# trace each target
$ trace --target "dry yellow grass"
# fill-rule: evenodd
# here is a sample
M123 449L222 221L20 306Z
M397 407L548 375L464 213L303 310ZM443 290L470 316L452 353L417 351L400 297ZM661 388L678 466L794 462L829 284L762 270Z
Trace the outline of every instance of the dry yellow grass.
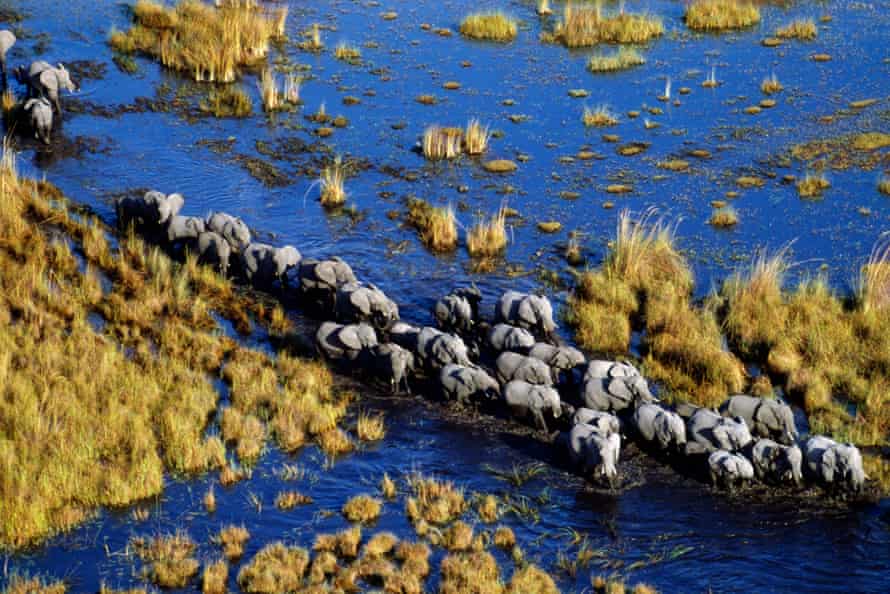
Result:
M368 523L375 521L380 515L382 508L382 501L366 495L358 495L353 497L344 504L342 511L344 517L351 522Z
M346 200L345 184L346 172L345 168L339 155L331 164L323 168L319 182L321 191L320 196L321 204L326 207L335 207L343 205Z
M478 119L471 119L468 123L464 131L463 138L463 147L466 153L470 155L480 155L486 151L491 135L487 126L483 127Z
M258 83L264 110L267 112L277 111L283 108L285 103L283 92L279 88L278 83L274 74L271 68L267 67L262 70Z
M226 594L227 590L226 583L228 576L228 565L225 560L218 560L206 565L202 574L202 594Z
M551 576L534 564L528 564L516 570L507 586L506 594L522 594L532 592L539 594L559 594L559 590Z
M303 579L309 564L309 554L305 549L297 547L288 547L279 541L266 546L257 553L250 562L242 567L238 574L237 579L239 585L244 591L252 593L269 594L297 591L302 585Z
M0 108L4 114L9 114L15 109L18 104L16 96L13 90L7 87L0 96Z
M381 480L381 484L380 488L383 495L387 500L392 500L396 498L397 492L397 487L395 483L389 476L386 472Z
M815 173L808 173L805 177L797 182L796 186L799 196L803 198L813 198L820 197L824 191L830 187L830 183L824 175Z
M582 116L582 121L586 127L604 127L613 126L618 123L618 117L606 106L599 106L595 108L585 107Z
M507 237L505 224L506 220L505 210L502 208L488 220L481 219L468 230L467 237L467 248L470 255L474 257L489 258L497 256L503 252L507 244Z
M218 118L233 117L243 118L252 115L253 105L251 98L240 85L228 85L220 88L216 87L210 90L206 98L199 102L199 109L205 113L209 113Z
M255 7L230 2L218 8L196 0L183 0L175 7L169 8L148 0L139 0L134 8L135 23L128 32L113 32L109 40L114 49L125 54L139 52L156 58L165 66L185 73L197 81L232 82L237 76L240 67L254 64L266 58L270 40L278 36L280 26L277 19L269 17Z
M276 496L275 505L278 509L284 510L288 510L300 505L307 505L313 503L313 498L295 491L283 491Z
M778 77L773 73L762 81L760 88L763 93L768 95L777 93L783 90L783 86L778 79Z
M460 128L442 127L435 125L431 125L424 132L422 142L422 148L424 156L428 159L434 161L439 160L452 159L457 157L461 154L463 139L463 132Z
M814 19L798 19L779 29L775 32L775 36L779 38L786 39L793 38L803 40L814 40L817 36L817 28Z
M877 187L878 191L882 194L890 196L890 177L882 177L878 180Z
M382 532L376 534L365 544L364 551L364 556L378 557L390 554L398 543L400 539L390 532Z
M462 489L458 488L450 481L441 481L434 478L417 474L409 476L409 484L415 495L407 500L406 511L410 520L415 523L422 520L434 524L445 524L459 517L467 509L467 503Z
M610 54L599 53L592 56L588 59L587 68L590 72L597 73L615 72L625 70L636 66L645 64L646 60L640 52L634 48L625 47L621 46L617 51Z
M360 440L365 441L380 441L385 437L386 431L383 413L373 414L362 411L357 419L356 432Z
M408 203L409 212L407 218L408 223L419 231L421 239L433 252L446 252L451 251L456 247L458 237L456 221L453 208L449 206L443 207L434 207L424 200L413 198Z
M148 578L159 587L166 588L184 588L198 572L200 564L192 556L197 546L185 532L178 532L174 534L162 535L150 539L142 538L136 538L132 540L132 544L138 556L148 564L146 571Z
M340 42L336 47L334 53L335 57L340 60L350 62L357 62L361 57L361 52L359 48L344 42Z
M555 27L551 37L569 47L583 47L596 45L602 43L644 43L661 35L664 30L661 19L650 15L622 13L603 15L601 2L597 0L594 6L569 3L565 6L562 20Z
M243 554L243 550L244 544L250 539L250 534L244 525L229 525L222 528L213 540L222 547L224 558L231 560L239 559Z
M492 523L498 520L500 513L497 497L488 493L487 495L481 496L477 504L477 514L482 521L486 523Z
M489 552L472 552L470 553L452 553L448 555L441 561L440 568L441 577L439 590L441 594L461 594L469 592L501 593L504 591L497 562Z
M8 577L7 583L2 594L65 594L68 590L67 585L62 580L49 581L40 577L11 573Z
M477 13L471 14L464 18L460 25L460 34L473 39L503 42L513 41L517 34L517 22L506 14L499 12Z
M745 0L697 0L686 7L685 18L688 27L695 30L716 31L749 27L760 22L760 13L758 7L754 4Z
M712 226L720 228L728 228L733 227L740 221L736 210L730 206L726 206L715 210L710 217L709 222Z

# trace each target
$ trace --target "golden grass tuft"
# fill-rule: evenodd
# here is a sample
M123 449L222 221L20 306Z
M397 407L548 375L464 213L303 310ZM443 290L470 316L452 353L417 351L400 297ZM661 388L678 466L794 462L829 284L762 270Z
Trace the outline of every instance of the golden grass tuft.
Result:
M64 581L58 580L52 582L37 576L31 576L20 574L14 572L9 575L3 594L64 594L69 590Z
M352 522L357 522L366 524L375 521L380 515L382 508L382 502L375 498L365 495L357 495L348 500L344 505L341 510L345 518Z
M497 496L487 494L479 498L476 509L479 517L484 523L492 523L498 520L500 513Z
M313 498L295 491L283 491L276 496L275 505L279 510L289 510L302 505L308 505L313 503Z
M726 206L721 208L717 208L712 214L709 220L709 224L715 227L722 228L731 228L738 224L739 220L737 211L732 206Z
M203 499L203 503L205 508L208 513L213 513L216 509L216 498L213 485L211 485L208 489Z
M252 65L267 57L269 41L278 35L279 23L254 7L231 2L218 8L195 0L183 0L174 7L168 7L146 0L139 0L134 10L134 24L128 32L113 32L109 42L116 51L126 54L137 52L156 58L166 67L183 72L197 81L234 82L240 67Z
M440 594L461 594L472 592L500 593L504 591L497 562L489 552L472 552L470 553L452 553L443 558L440 565Z
M762 93L769 95L777 93L783 90L783 86L774 73L761 82L760 88Z
M469 155L481 155L486 151L491 135L487 126L483 127L478 119L471 119L468 123L463 134L463 145L465 152Z
M495 159L484 162L482 166L484 170L490 173L510 173L515 172L518 168L516 163L507 159Z
M886 238L874 247L868 261L861 267L857 287L857 298L861 308L865 314L884 311L890 304L890 242Z
M302 586L302 582L309 564L309 555L305 549L297 547L288 547L280 542L268 544L256 554L248 564L244 565L238 573L237 580L240 587L246 592L264 594L273 594L281 592L296 591Z
M830 184L828 180L823 174L813 173L808 173L805 177L797 182L796 186L799 196L803 198L814 198L821 197L823 191L829 188Z
M279 87L275 76L271 68L267 67L262 70L258 83L264 110L267 112L271 112L279 110L283 108L285 104L284 95Z
M386 431L383 413L372 414L367 412L361 412L357 420L356 432L360 440L365 441L380 441L385 437Z
M473 542L473 528L469 525L462 521L458 520L453 523L442 535L442 546L447 550L452 552L459 551L466 551L470 549Z
M409 210L407 218L408 223L419 231L421 239L428 248L435 252L446 252L451 251L456 247L458 236L455 214L453 209L450 205L445 207L435 207L422 199L412 198L407 205Z
M376 534L365 544L364 551L364 556L378 557L390 554L398 543L400 539L390 532L382 532Z
M344 187L346 175L346 171L341 159L338 155L331 164L324 167L322 171L319 183L321 188L320 195L321 204L326 207L335 207L343 205L346 200L346 193Z
M685 13L685 20L688 27L693 30L712 31L719 31L749 27L760 22L760 11L756 5L745 0L696 0L687 6Z
M817 36L817 28L814 19L798 19L775 31L775 36L779 38L785 39L814 40Z
M391 479L387 473L384 473L383 477L381 480L380 490L386 500L391 500L395 499L397 492L397 487L395 482Z
M461 154L463 139L463 131L459 128L445 127L441 127L437 125L431 125L424 132L422 140L422 149L424 157L431 161L451 159L457 158Z
M229 525L222 528L213 540L223 548L223 554L226 559L231 560L239 559L243 554L244 544L250 539L250 534L244 525Z
M11 88L6 88L0 96L0 109L2 109L3 114L9 114L17 107L18 103L17 98L14 92Z
M174 534L162 535L150 539L140 538L133 539L132 543L137 554L142 560L150 564L146 572L149 579L157 585L163 588L184 588L198 572L200 563L191 556L197 546L185 532L178 532Z
M547 16L553 13L549 0L537 0L536 13L540 16Z
M228 565L225 560L218 560L206 565L202 574L202 594L226 594L227 590L226 584L229 570Z
M880 193L885 195L890 196L890 177L881 177L878 181L877 188Z
M222 435L227 443L235 443L238 459L243 463L255 460L262 453L266 437L266 430L264 425L259 419L252 415L243 413L237 409L232 407L223 408L220 424Z
M516 37L518 29L516 20L501 12L492 12L490 13L474 13L465 17L460 25L460 34L472 39L504 42L512 41Z
M357 47L341 41L335 48L334 54L337 59L344 61L353 63L359 61L361 58L361 50Z
M586 127L604 127L613 126L618 123L618 117L606 106L599 106L595 108L585 107L582 116L582 121Z
M312 550L319 551L324 551L335 553L342 558L355 558L358 554L362 535L361 526L357 524L352 527L336 534L317 534Z
M510 527L501 525L496 528L492 542L498 547L505 550L510 550L516 545L516 539L514 533Z
M503 252L507 246L506 221L505 209L501 209L488 220L481 219L468 230L467 237L467 250L472 257L485 258L495 257Z
M645 64L646 61L642 54L636 49L622 46L615 52L608 54L599 53L595 54L588 59L587 68L591 73L601 73L616 72L629 69L633 67Z
M199 110L219 118L232 117L242 118L252 116L253 106L251 98L240 85L227 85L223 87L211 89L207 97L199 102Z
M543 570L533 564L528 564L523 567L516 570L507 586L506 590L507 594L522 594L530 592L534 592L538 594L559 594L560 591L551 577Z
M408 498L406 508L407 514L410 520L415 523L421 520L434 524L445 524L457 518L466 511L467 505L463 490L456 487L451 481L443 481L417 474L409 476L409 484L415 496Z
M565 6L562 20L555 27L551 37L570 48L591 46L603 43L644 43L663 34L664 28L660 18L644 14L640 15L621 12L610 15L603 15L600 0L593 6L569 3Z

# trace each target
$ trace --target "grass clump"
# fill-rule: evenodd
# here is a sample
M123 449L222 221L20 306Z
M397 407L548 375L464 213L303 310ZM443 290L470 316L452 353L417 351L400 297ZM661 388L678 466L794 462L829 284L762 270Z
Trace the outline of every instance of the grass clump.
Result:
M797 182L796 186L798 193L801 198L814 198L821 197L823 191L829 188L830 184L827 178L821 174L807 174L805 177Z
M185 532L179 532L175 534L163 535L151 539L137 538L133 540L134 547L141 560L150 563L146 571L147 577L158 586L164 588L184 588L199 571L199 562L191 556L197 546Z
M356 62L361 59L361 52L359 48L348 44L344 42L340 42L335 48L334 54L337 59L348 62Z
M610 54L599 53L590 57L587 63L587 69L593 73L597 73L616 72L629 69L633 67L645 64L646 60L640 52L634 48L620 47L617 51Z
M453 159L457 157L461 154L463 139L463 132L460 128L446 127L441 127L437 125L431 125L424 132L422 140L422 151L425 158L433 161L440 160Z
M59 580L53 581L48 581L42 577L24 575L16 573L12 573L8 578L6 586L3 591L3 594L64 594L69 590L64 581Z
M518 28L516 20L501 12L494 12L490 13L477 13L471 14L464 18L460 25L460 34L472 39L504 42L512 41L516 37Z
M715 210L710 217L709 222L712 226L720 228L727 228L734 227L739 221L738 213L735 209L729 206L726 206Z
M686 7L685 20L688 27L694 30L717 31L749 27L760 22L760 13L758 7L754 4L745 0L696 0Z
M487 258L495 257L503 252L507 244L506 223L506 212L502 208L488 220L480 220L470 228L467 234L467 250L472 257Z
M443 558L440 565L440 594L462 594L470 592L500 593L505 592L501 581L499 568L495 559L489 552L452 553Z
M351 522L368 523L375 521L380 515L382 508L382 501L364 494L353 497L343 505L342 512L345 518Z
M346 193L344 187L346 175L346 170L341 159L338 155L333 162L323 168L319 182L320 184L320 201L323 206L328 207L335 207L342 206L346 200Z
M538 594L559 594L560 590L557 587L551 576L534 564L528 564L521 568L516 570L512 576L506 590L507 594L522 594L530 592L534 592Z
M288 547L280 542L275 542L264 547L251 559L250 563L242 567L238 574L237 579L239 585L245 592L263 594L272 594L282 592L296 591L300 588L307 569L309 565L309 555L305 549L297 547Z
M557 24L552 34L553 39L571 48L592 46L602 43L644 43L663 34L664 29L661 19L648 15L631 14L622 12L610 15L603 15L600 0L593 6L568 3L565 7L562 21Z
M762 93L769 95L777 93L783 90L783 86L774 73L762 81L760 88Z
M587 127L607 127L616 125L619 122L617 116L606 106L600 106L593 108L585 107L582 116L582 122Z
M500 513L497 496L487 494L479 498L477 505L477 514L482 521L486 523L492 523L498 520Z
M456 221L453 208L449 206L443 207L435 207L423 200L416 198L411 198L408 204L408 214L407 219L408 223L419 231L421 239L428 248L435 252L446 252L451 251L456 247L458 237Z
M226 559L233 560L239 559L243 554L244 544L250 539L250 534L245 526L229 525L222 528L213 540L223 548L223 554Z
M223 560L218 560L206 565L202 574L202 594L226 594L227 590L226 584L228 577L228 564Z
M416 474L409 477L409 483L414 495L408 499L406 507L407 515L412 522L416 523L421 520L438 525L445 524L457 518L465 512L468 504L465 499L463 490L456 487L451 481L441 481L437 479Z
M279 86L272 69L267 67L261 73L258 85L260 92L264 110L267 112L271 112L279 110L283 108L285 104L284 95Z
M478 119L471 119L468 123L463 134L463 146L466 153L470 155L480 155L486 151L491 135L488 127L483 127Z
M276 508L283 510L289 510L301 505L308 505L314 502L313 501L312 497L293 491L283 491L276 496L275 503Z
M882 194L890 196L890 177L882 177L878 180L877 187L878 191Z
M798 19L779 29L775 32L775 36L779 38L785 39L814 40L817 36L817 28L814 19Z
M387 500L391 500L395 499L397 492L397 487L395 482L389 477L387 473L384 473L382 480L381 478L380 490L383 495Z
M183 72L197 81L232 82L237 76L240 67L252 65L266 58L270 40L280 35L277 21L248 3L226 3L218 8L196 0L183 0L174 7L167 7L149 0L139 0L134 8L134 25L126 32L113 32L109 42L115 50L123 54L140 53L153 57L166 67Z
M242 87L238 85L228 85L211 89L206 99L199 102L199 109L203 112L211 114L215 117L220 118L232 117L241 118L249 117L253 111L253 105L252 100Z

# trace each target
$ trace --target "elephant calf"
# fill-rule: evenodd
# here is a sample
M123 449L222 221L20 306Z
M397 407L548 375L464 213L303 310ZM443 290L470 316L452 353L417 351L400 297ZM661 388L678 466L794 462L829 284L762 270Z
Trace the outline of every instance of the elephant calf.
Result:
M612 482L617 476L617 467L620 455L621 438L617 432L607 433L602 432L594 425L580 423L573 426L569 432L567 442L570 459L575 466L580 468L585 475L604 478Z
M472 331L478 317L478 305L481 300L481 294L476 287L459 289L437 301L434 307L433 312L437 325L441 330L467 336Z
M484 402L496 400L500 395L500 387L497 381L482 369L478 367L449 364L440 369L439 380L443 396L446 400L458 402L459 404L466 405L477 402Z
M551 303L546 297L522 293L514 291L507 291L499 299L495 309L495 321L514 325L546 337L552 336L556 328L553 318L553 311Z
M633 415L634 426L639 434L645 441L656 444L662 450L674 449L679 451L686 443L686 428L683 420L676 412L669 411L656 404L646 403L636 408Z
M786 446L771 440L763 438L755 441L748 452L748 456L753 466L755 474L759 480L770 483L787 483L800 484L802 480L802 450L796 445Z
M411 352L393 343L384 343L371 346L367 350L367 361L366 365L374 375L390 382L393 392L397 391L399 386L404 384L407 392L407 380L409 375L414 369L414 357Z
M554 420L562 416L562 406L558 392L550 386L535 385L519 380L515 380L507 383L503 390L504 399L514 416L523 419L531 419L535 427L542 431L547 431L547 425L545 419L545 413L549 412Z
M241 218L230 215L226 213L211 213L207 218L205 222L207 230L215 232L224 238L230 245L233 251L240 252L247 248L251 241L251 234L247 225Z
M498 381L503 385L513 380L519 380L538 385L553 385L552 370L543 361L508 351L500 354L495 361L495 368Z
M300 252L294 247L289 245L281 247L275 247L268 244L253 242L246 247L242 254L242 272L246 280L258 288L270 287L277 280L281 282L282 286L286 285L288 271L295 269L299 264L302 258Z
M51 141L51 134L53 126L53 113L52 106L49 101L43 98L33 98L26 101L24 105L24 110L28 113L30 125L36 139L48 145Z
M159 229L166 225L169 220L177 215L184 204L184 199L181 194L175 193L167 195L155 190L150 190L140 197L128 196L119 199L115 205L118 222L122 228L131 223L139 227L144 227L154 229Z
M744 484L754 478L754 469L751 463L744 456L724 450L716 450L708 457L708 465L712 484L732 489L737 485Z
M597 410L615 412L620 412L629 408L656 401L649 389L648 383L633 366L625 363L598 360L589 362L584 376L581 395L584 406Z
M860 451L852 444L839 443L825 436L814 436L807 441L804 448L807 471L813 479L827 486L837 486L858 492L862 489L867 478L864 471Z
M357 280L350 266L339 257L334 257L328 260L304 259L300 262L298 273L300 289L304 296L315 301L318 306L329 307L334 305L337 290L342 286Z
M372 284L366 284L359 282L350 282L339 287L336 293L336 307L337 319L344 322L367 322L383 331L399 319L399 310L397 304L386 296L384 292Z
M231 255L231 245L220 235L211 231L206 231L199 234L197 238L198 259L200 263L216 266L221 274L225 276L228 271Z
M496 352L511 351L525 353L536 343L534 337L531 333L524 329L506 324L497 324L490 329L487 338L488 345Z
M724 416L733 417L740 417L745 420L753 435L776 440L781 443L788 445L793 444L798 435L792 410L788 405L774 399L761 398L745 395L734 395L722 404L719 410Z
M613 433L620 433L621 429L621 422L617 416L611 414L582 407L576 410L572 418L572 425L584 424L593 426L600 432L607 435Z
M366 324L357 324L345 325L332 322L323 322L316 333L316 342L321 352L331 360L341 360L354 361L362 357L367 357L371 348L377 346L378 342L374 328Z
M201 233L206 231L204 220L200 217L175 215L167 221L166 230L167 241L171 246L180 243L195 243Z
M752 437L745 421L739 417L733 418L723 417L712 410L704 408L700 408L695 411L686 423L686 434L687 438L686 453L691 454L711 453L717 450L724 450L732 452L739 451L752 441Z

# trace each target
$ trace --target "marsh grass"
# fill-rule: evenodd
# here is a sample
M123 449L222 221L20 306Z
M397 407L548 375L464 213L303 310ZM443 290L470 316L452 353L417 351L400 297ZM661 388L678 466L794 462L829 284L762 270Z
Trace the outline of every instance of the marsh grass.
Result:
M207 97L199 102L199 110L219 118L232 117L242 118L252 116L253 108L252 100L240 85L226 85L226 86L214 88L210 90Z
M547 16L553 13L549 0L537 0L536 13L540 16Z
M817 27L814 19L798 19L775 31L775 36L782 39L814 40L817 36Z
M258 85L264 110L267 112L277 111L283 108L285 103L284 94L278 86L278 82L271 68L266 67L262 71L259 78Z
M708 223L715 227L722 228L728 228L733 227L738 224L739 220L737 211L732 206L727 206L717 209L713 212Z
M762 93L769 95L780 92L784 88L775 73L773 73L762 81L760 87Z
M359 415L356 424L356 433L360 440L365 441L380 441L385 437L386 431L384 415L381 413L374 414L363 411Z
M468 230L467 237L467 248L470 256L480 258L492 258L502 253L505 249L507 244L506 223L506 214L503 207L488 220L481 219Z
M745 0L696 0L687 6L685 13L685 20L688 27L693 30L718 31L750 27L760 22L760 11L756 5Z
M237 576L238 585L246 592L259 593L291 592L299 590L309 566L309 554L305 549L298 547L289 547L280 542L276 542L265 546L252 558L250 562L241 568Z
M881 177L878 181L877 188L880 193L885 195L890 196L890 177Z
M346 175L346 170L341 158L338 155L333 162L323 168L319 182L320 184L320 200L322 205L326 207L335 207L342 206L346 200L346 194L344 186Z
M470 14L462 20L459 30L462 35L472 39L505 42L512 41L516 37L518 28L516 20L501 12L493 12L491 13L478 13Z
M355 63L361 60L361 50L357 47L344 42L340 42L335 48L334 55L337 59L351 63Z
M5 588L3 590L3 594L64 594L68 591L68 587L63 580L50 581L38 576L32 576L12 572L8 577Z
M456 247L458 236L456 220L453 208L449 205L444 207L435 207L423 200L416 198L411 198L408 203L408 214L407 219L408 223L419 231L421 239L428 248L434 252L446 252L451 251Z
M198 572L200 565L192 556L196 548L194 541L184 532L178 532L173 534L159 535L152 538L134 538L131 542L138 556L148 564L145 570L146 576L154 583L163 588L183 588Z
M452 482L424 476L419 474L413 474L408 477L408 482L414 496L407 498L406 512L410 520L416 524L422 520L437 525L446 524L459 517L466 511L468 504L465 498L463 489L456 487Z
M135 23L128 32L113 31L110 38L110 45L121 54L141 53L153 57L169 68L183 72L197 81L220 82L233 82L237 76L240 68L253 65L266 58L270 40L278 36L280 26L277 19L271 18L255 7L237 3L226 3L218 8L196 0L183 0L174 7L167 7L149 0L138 0L133 12Z
M423 154L427 159L432 161L449 159L453 159L457 157L461 154L463 139L463 131L459 128L445 127L441 127L437 125L431 125L424 132L422 140L422 150Z
M803 198L816 198L821 197L823 191L830 187L830 183L826 177L820 173L808 173L806 176L797 182L796 186L799 196Z
M645 64L646 61L642 54L636 49L622 46L615 52L608 54L598 53L593 55L588 59L587 68L591 73L601 73L616 72L629 69L633 67Z
M206 564L202 576L202 584L201 588L202 594L226 594L227 590L226 584L228 577L229 567L225 560L217 560Z
M244 549L244 544L250 539L250 534L244 525L229 525L222 528L218 534L213 539L214 542L222 547L224 557L229 560L235 560L242 557Z
M463 134L463 148L468 155L481 155L486 151L491 134L487 126L483 127L478 119L471 119L468 123Z
M606 106L600 106L593 108L585 107L582 116L582 122L587 127L607 127L616 125L618 122L618 117Z
M552 34L552 38L570 48L591 46L603 43L634 43L639 44L644 43L663 34L664 28L660 18L645 14L632 14L621 12L609 15L603 15L601 2L599 0L592 6L585 4L580 5L570 2L565 6L562 20L556 24Z
M366 524L376 521L382 510L382 502L378 499L365 495L358 495L353 497L344 504L342 508L342 512L344 516L348 521Z

